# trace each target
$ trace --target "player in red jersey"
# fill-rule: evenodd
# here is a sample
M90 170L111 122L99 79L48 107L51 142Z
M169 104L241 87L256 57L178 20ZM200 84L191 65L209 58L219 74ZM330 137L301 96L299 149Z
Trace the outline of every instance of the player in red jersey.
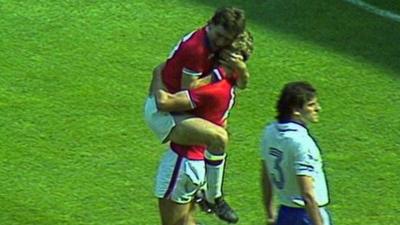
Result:
M184 89L194 88L195 82L199 77L203 77L210 74L216 63L216 55L218 51L231 45L237 36L245 30L245 19L243 11L235 8L222 8L217 10L212 18L205 27L203 27L185 36L175 47L166 61L162 71L162 80L166 88L169 92L174 93Z
M167 91L174 93L178 91L195 87L208 82L208 79L199 79L204 77L209 74L217 62L216 56L221 49L231 45L233 41L238 35L244 31L245 25L245 18L242 10L234 8L222 8L217 10L212 18L206 26L185 36L178 44L171 53L167 61L156 68L153 76L157 76L159 70L162 74L162 83ZM168 115L164 113L160 115L156 108L154 94L160 85L154 85L155 79L152 82L145 108L145 117L150 127L158 136L162 142L172 140L178 143L187 145L194 144L206 144L209 150L213 152L223 151L227 142L227 134L225 130L216 128L205 120L193 118L182 123L180 127L175 127L175 125L188 117L184 115ZM204 129L199 128L199 123ZM189 136L188 133L195 134Z
M222 219L231 223L237 223L238 217L234 212L224 201L222 197L222 183L224 162L224 158L219 158L216 160L210 160L203 155L208 153L205 145L196 145L186 146L171 142L171 149L166 154L160 165L157 177L156 191L156 195L159 199L160 210L163 221L169 221L165 224L173 224L178 221L186 221L182 224L194 224L193 215L194 206L193 197L207 181L207 193L210 189L213 195L216 199L214 203L210 205L214 213ZM168 111L187 111L200 118L207 120L216 126L225 127L227 116L234 103L234 86L243 82L243 79L247 80L247 73L240 73L237 77L224 72L224 68L218 68L213 70L212 83L198 88L183 91L173 94L159 90L157 96L158 106L161 110ZM240 50L245 49L242 53L246 59L252 51L252 39L250 33L246 33L237 42L246 44L237 46ZM218 176L211 180L205 175L210 172L210 167L206 167L209 162L216 168ZM245 64L240 60L235 62L239 64Z
M184 145L206 145L207 147L209 162L225 160L225 147L228 141L228 135L225 129L199 117L195 117L189 114L168 113L159 111L155 99L154 93L160 86L165 85L165 89L173 93L182 90L199 86L209 82L209 77L204 77L211 72L217 61L217 55L220 50L231 45L234 40L245 29L245 19L243 11L235 8L222 8L217 11L206 26L184 37L179 44L175 47L167 61L155 70L154 77L161 69L162 80L161 84L157 84L157 79L153 78L145 108L145 117L148 124L163 142L170 141ZM222 186L222 179L220 175L223 171L223 167L217 166L211 163L206 165L210 167L207 174L210 179L214 177L219 177L219 182ZM211 203L215 204L215 197L211 194L208 199ZM235 68L248 75L246 67ZM245 87L245 78L242 82L238 82L238 87ZM224 202L222 202L224 208L231 208ZM236 60L235 56L231 56L230 62Z
M161 111L185 111L197 117L207 120L217 126L225 127L227 117L230 110L233 107L235 98L234 87L236 83L236 78L225 73L224 67L219 67L214 69L212 73L213 79L212 83L200 87L179 92L172 94L159 89L157 96L158 106ZM180 145L172 141L171 144L171 148L175 150L178 154L193 160L204 160L204 151L205 145L196 145L190 148L193 151L187 151L188 145Z

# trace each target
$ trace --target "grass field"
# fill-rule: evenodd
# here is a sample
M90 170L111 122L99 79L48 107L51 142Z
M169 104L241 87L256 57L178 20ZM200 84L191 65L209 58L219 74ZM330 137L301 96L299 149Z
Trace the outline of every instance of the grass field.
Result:
M240 225L265 224L259 188L259 145L262 128L274 117L274 105L278 92L284 83L294 80L308 80L318 88L323 110L320 123L310 128L323 150L332 200L330 207L336 225L400 225L400 183L399 175L400 159L400 24L367 12L343 1L335 0L316 1L272 0L226 1L198 0L72 1L56 1L32 0L20 1L0 0L0 225L53 225L57 224L84 225L159 225L157 202L153 195L154 178L159 160L167 146L160 146L143 121L142 110L152 68L165 59L171 49L182 35L204 24L217 6L236 5L246 10L249 28L255 37L255 53L248 64L252 75L249 89L238 92L238 101L230 116L230 142L225 187L226 198L241 216ZM399 13L400 9L397 1L382 1L368 0L371 4ZM199 214L199 219L209 225L224 224L213 217Z

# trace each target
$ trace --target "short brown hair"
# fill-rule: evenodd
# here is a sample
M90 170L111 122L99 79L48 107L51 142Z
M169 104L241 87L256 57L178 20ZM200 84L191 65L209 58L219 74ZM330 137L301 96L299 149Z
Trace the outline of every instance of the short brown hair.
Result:
M303 81L298 81L296 82L291 82L286 84L282 90L278 101L276 107L278 115L276 117L280 123L286 120L290 120L295 109L301 108L309 101L316 97L316 90L310 83Z
M209 22L215 25L222 25L227 31L232 32L237 35L244 32L245 28L245 24L246 24L244 11L240 9L233 7L224 7L216 10L213 16Z

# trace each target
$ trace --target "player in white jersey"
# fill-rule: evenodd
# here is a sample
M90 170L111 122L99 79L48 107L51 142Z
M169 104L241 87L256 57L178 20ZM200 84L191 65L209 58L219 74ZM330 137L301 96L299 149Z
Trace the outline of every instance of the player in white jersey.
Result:
M330 225L330 217L325 207L329 202L329 196L326 178L323 169L322 160L319 148L315 141L310 135L307 126L310 123L315 123L319 121L318 114L321 108L317 100L315 88L306 82L292 82L285 85L277 103L277 121L270 124L265 128L262 141L262 178L263 194L267 219L267 224L286 225ZM275 193L277 195L280 207L278 215L275 219L275 213L273 207L272 200Z

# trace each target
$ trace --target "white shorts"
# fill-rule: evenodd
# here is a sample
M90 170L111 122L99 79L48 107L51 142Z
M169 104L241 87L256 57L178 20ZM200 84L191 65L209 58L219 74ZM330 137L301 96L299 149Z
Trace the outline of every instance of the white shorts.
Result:
M155 196L158 198L164 198L169 199L177 203L188 203L192 201L197 191L203 188L205 184L205 164L204 160L192 160L179 156L173 151L170 148L163 157L157 173L155 189Z
M159 111L157 107L155 97L151 96L147 98L145 105L144 114L146 122L150 128L157 136L161 141L161 142L165 142L172 129L176 124L173 117L170 113L161 111Z

